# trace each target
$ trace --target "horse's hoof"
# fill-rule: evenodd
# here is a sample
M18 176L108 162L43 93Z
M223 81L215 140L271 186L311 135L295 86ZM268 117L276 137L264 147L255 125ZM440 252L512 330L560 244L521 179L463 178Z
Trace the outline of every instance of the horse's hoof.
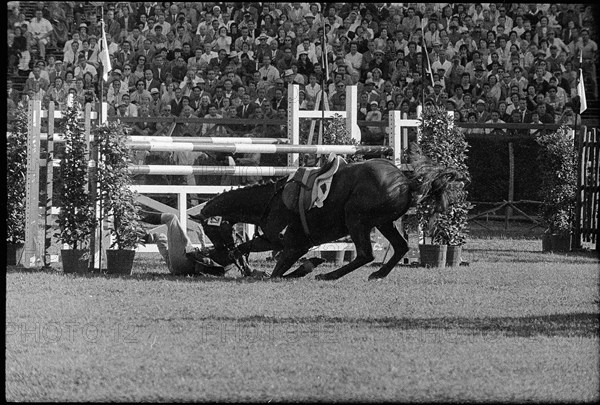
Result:
M315 278L317 280L322 280L320 281L326 280L326 281L330 280L334 280L335 279L326 274L318 274L320 275L316 275Z
M383 277L376 272L375 272L370 275L369 274L368 280L372 281L375 280L377 281L383 279Z

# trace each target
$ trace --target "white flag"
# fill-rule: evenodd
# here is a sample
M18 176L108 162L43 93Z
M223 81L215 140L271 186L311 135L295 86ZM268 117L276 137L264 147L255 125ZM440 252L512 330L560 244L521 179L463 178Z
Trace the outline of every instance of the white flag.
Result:
M580 67L579 71L579 75L577 87L577 92L580 98L580 114L582 114L587 108L587 104L585 91L584 84L582 69Z
M112 69L111 67L107 43L105 33L104 21L102 21L102 37L100 47L101 48L100 55L100 61L103 66L103 80L108 82L108 74Z
M579 63L580 65L578 75L577 93L580 98L580 115L587 109L587 104L585 90L582 70L581 66L583 61L582 56L582 51L580 48L579 53Z

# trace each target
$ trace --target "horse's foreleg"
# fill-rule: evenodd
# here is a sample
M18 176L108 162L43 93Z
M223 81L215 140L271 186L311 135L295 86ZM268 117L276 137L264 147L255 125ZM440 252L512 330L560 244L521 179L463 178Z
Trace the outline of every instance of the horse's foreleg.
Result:
M308 248L291 249L285 248L282 252L271 275L271 278L282 277L291 267L298 259L308 252Z
M379 270L374 272L369 276L369 280L385 278L394 267L408 251L408 244L405 238L398 231L392 221L383 225L377 226L377 228L381 233L390 243L393 249L393 255Z
M354 260L336 270L316 276L315 279L320 280L334 280L339 278L374 260L370 238L371 227L370 227L361 224L350 230L350 235L356 247L357 254Z
M281 248L281 246L275 246L267 240L259 238L256 238L240 244L237 247L241 252L245 254L253 252L262 252Z

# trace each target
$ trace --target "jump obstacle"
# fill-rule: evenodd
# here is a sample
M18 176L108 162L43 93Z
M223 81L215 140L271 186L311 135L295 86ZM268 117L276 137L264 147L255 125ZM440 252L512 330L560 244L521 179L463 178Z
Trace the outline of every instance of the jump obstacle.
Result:
M288 167L234 166L184 166L162 165L133 165L129 167L133 174L160 175L220 175L243 176L279 176L291 174L299 167L299 153L322 154L336 153L340 154L375 153L390 155L397 166L407 169L402 153L408 145L407 128L419 126L420 120L401 118L401 111L390 111L388 132L389 146L321 145L299 145L299 118L328 119L340 116L346 119L346 125L353 139L360 143L361 133L357 123L357 109L358 103L356 86L346 86L346 111L310 111L300 110L298 85L290 84L288 88L288 138L206 137L128 136L128 145L134 150L163 151L214 151L236 153L286 153L288 157ZM28 156L26 210L26 238L21 264L26 267L36 267L58 261L58 257L48 255L52 232L51 215L58 212L52 205L52 190L53 168L59 165L59 161L53 159L54 142L64 142L62 136L54 133L54 119L62 117L62 111L55 111L54 103L50 103L48 110L41 110L41 100L30 100L29 106ZM189 214L197 214L204 204L188 208L186 204L187 194L217 194L230 189L234 186L154 185L133 185L132 189L140 193L139 201L159 211L178 213L183 229L189 229L187 218ZM91 110L91 105L87 103L83 113L87 144L93 139L90 132L93 119L100 124L105 123L107 106L104 102L100 107L100 114ZM46 165L47 180L46 189L46 203L44 208L45 242L40 244L39 238L42 210L39 199L39 169ZM145 193L158 194L177 194L178 202L176 209L144 196ZM343 252L354 248L352 243L327 243L312 250L336 251L343 258ZM47 159L40 160L40 140L47 140ZM48 133L41 133L41 118L48 118ZM91 159L87 164L93 169L96 163ZM141 248L137 251L155 251Z

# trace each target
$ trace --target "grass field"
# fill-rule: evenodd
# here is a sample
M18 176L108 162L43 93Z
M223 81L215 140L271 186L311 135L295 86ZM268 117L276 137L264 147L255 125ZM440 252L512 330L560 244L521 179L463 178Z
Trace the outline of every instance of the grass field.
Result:
M315 281L313 275L294 281L247 280L236 278L179 278L168 275L157 254L138 255L132 277L91 275L81 276L7 269L5 393L9 401L503 401L594 401L599 399L599 264L595 254L542 254L540 239L478 238L469 239L463 258L470 266L441 269L397 267L386 280L371 282L365 280L375 267L363 268L335 282ZM270 270L272 263L253 260L253 267ZM322 265L315 273L331 270L332 266Z

